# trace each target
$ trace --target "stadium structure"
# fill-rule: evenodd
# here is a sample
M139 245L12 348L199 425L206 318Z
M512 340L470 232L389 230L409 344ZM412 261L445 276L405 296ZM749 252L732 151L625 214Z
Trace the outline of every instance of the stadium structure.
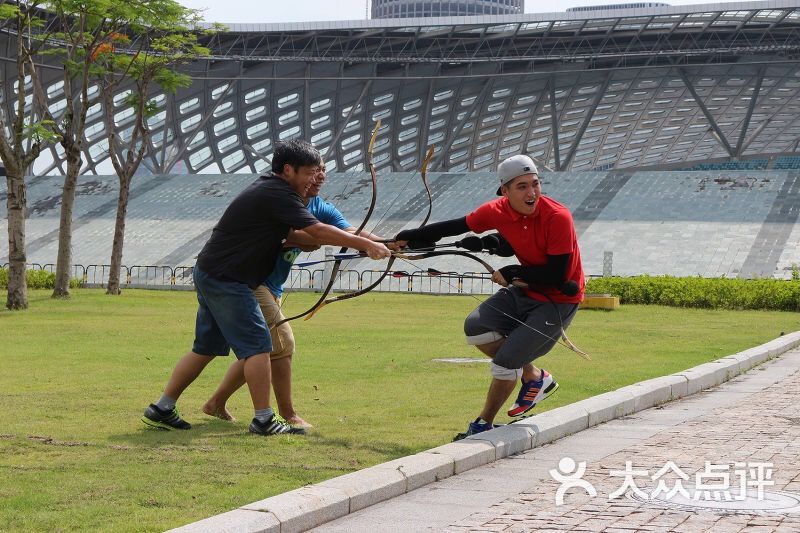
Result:
M573 209L589 273L601 274L606 251L614 252L614 272L787 277L800 256L798 223L800 142L800 0L771 0L672 7L647 3L554 13L269 24L233 24L205 41L213 54L189 66L195 84L175 95L153 94L160 111L149 120L153 135L144 164L151 175L135 180L126 243L126 264L188 265L232 195L267 167L274 141L299 137L310 140L323 151L330 173L328 192L348 216L358 221L368 203L365 152L374 123L381 121L373 159L381 179L381 202L390 202L394 189L400 195L382 233L413 225L427 206L421 192L404 198L429 146L436 146L429 169L434 198L434 220L460 213L492 196L485 182L501 159L523 152L537 160L547 192ZM97 244L106 211L115 181L106 154L102 108L92 107L85 154L83 205L85 239L75 243L76 262L101 262L110 243ZM55 258L52 213L57 203L57 176L64 171L63 154L53 145L33 166L30 192L29 259L44 264ZM48 71L47 94L54 112L64 105L63 87L55 70ZM131 116L119 94L113 127L126 137ZM2 33L3 46L13 50L13 35ZM13 79L13 65L4 62L4 80ZM166 218L181 230L168 238Z
M412 0L371 0L371 19L390 18L432 17L463 16L493 15L520 14L524 12L524 0L428 0L423 2Z
M332 170L344 171L362 168L365 144L376 119L384 124L374 153L377 166L409 171L417 167L428 146L438 146L432 169L467 171L489 169L507 155L525 151L552 170L626 169L796 153L800 139L798 56L800 49L800 3L786 0L684 6L496 16L370 20L279 24L233 24L207 41L213 55L189 67L196 83L173 98L163 94L153 95L163 110L150 120L154 140L146 162L155 173L170 173L182 162L190 173L261 172L264 163L243 146L248 145L268 157L273 139L305 137L326 151ZM97 106L89 126L86 171L106 171L102 114ZM56 146L36 163L34 175L63 170L63 160ZM55 111L64 101L57 69L47 90ZM115 126L124 134L130 116L122 107L115 115ZM4 80L13 79L13 71L6 70Z

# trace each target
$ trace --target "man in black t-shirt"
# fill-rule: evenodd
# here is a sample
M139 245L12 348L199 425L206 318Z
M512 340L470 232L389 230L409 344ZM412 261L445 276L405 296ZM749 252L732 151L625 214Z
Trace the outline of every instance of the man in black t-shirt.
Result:
M270 405L271 372L269 354L272 348L269 332L253 291L270 274L290 229L302 230L322 243L359 249L374 259L387 258L391 253L384 245L349 233L320 222L309 213L302 200L313 183L321 160L319 152L306 141L277 142L273 156L271 173L258 179L235 198L225 211L199 255L193 273L199 306L197 313L193 348L176 365L160 399L145 410L142 421L149 426L164 429L190 429L191 425L180 417L175 405L179 397L215 356L228 354L231 347L237 358L244 360L244 372L256 413L249 427L250 432L263 435L286 433L304 433L303 428L294 428L276 418Z

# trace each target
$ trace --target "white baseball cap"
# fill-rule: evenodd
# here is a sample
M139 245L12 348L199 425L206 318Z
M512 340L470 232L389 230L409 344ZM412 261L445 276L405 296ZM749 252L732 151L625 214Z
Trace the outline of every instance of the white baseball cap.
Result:
M505 185L519 176L527 174L538 174L536 166L533 160L528 155L516 155L502 161L498 166L497 171L497 175L501 186ZM502 195L500 187L496 190L498 196Z

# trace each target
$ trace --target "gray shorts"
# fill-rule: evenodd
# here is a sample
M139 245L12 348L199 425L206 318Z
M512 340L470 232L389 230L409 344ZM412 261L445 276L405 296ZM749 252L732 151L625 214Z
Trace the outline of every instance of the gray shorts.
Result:
M503 338L506 339L493 358L494 363L507 369L519 369L524 365L549 352L561 336L562 327L566 329L574 317L578 308L578 304L542 302L528 297L523 289L511 286L500 289L468 315L463 326L469 344L483 344ZM522 326L520 321L531 327Z

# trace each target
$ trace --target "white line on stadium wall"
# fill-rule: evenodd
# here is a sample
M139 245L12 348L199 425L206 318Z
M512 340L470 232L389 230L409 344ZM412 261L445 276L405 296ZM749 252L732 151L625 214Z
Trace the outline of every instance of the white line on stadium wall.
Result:
M335 81L398 80L463 79L474 79L492 77L547 76L565 74L582 74L623 70L625 71L646 69L651 70L667 70L677 68L703 68L713 66L743 66L756 65L775 66L798 65L800 61L795 60L763 62L765 61L696 64L686 63L669 65L627 66L604 68L546 71L534 71L461 75L413 76L348 76L344 77L326 76L297 77L275 76L246 76L236 77L241 81ZM231 76L208 76L194 75L189 72L183 72L195 80L203 80L216 81L220 80L231 81Z

